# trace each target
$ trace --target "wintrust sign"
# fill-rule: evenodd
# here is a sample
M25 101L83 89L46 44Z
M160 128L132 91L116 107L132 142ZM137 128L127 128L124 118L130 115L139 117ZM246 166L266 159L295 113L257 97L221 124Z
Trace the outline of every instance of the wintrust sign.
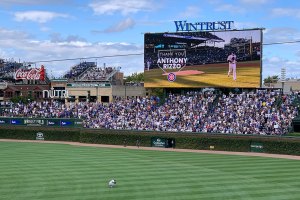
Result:
M190 23L185 20L186 21L174 21L176 28L176 32L185 31L207 31L226 30L231 30L233 25L234 25L234 21L226 21L208 22L200 22Z

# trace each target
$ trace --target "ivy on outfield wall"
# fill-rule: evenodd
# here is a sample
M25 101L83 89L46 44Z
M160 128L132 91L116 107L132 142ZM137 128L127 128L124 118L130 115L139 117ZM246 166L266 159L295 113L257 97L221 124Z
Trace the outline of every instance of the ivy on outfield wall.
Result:
M135 146L138 139L140 142L140 146L151 146L151 137L170 138L175 139L175 148L192 149L200 149L207 150L213 148L215 150L230 151L249 152L251 143L255 142L263 145L263 152L267 153L300 155L300 137L275 137L240 135L206 134L208 133L180 133L162 132L142 131L120 130L96 129L64 128L34 127L24 127L0 126L0 138L35 140L37 132L43 132L45 140L64 141L70 141L86 143L105 144L120 145L124 145L124 141L127 146Z
M69 128L55 128L35 127L27 127L21 126L23 127L9 126L4 126L6 127L1 126L0 129L0 138L3 139L14 139L31 140L35 140L36 138L36 133L41 132L44 134L44 139L46 140L61 141L72 141L77 142L79 141L80 129L76 128L71 129Z

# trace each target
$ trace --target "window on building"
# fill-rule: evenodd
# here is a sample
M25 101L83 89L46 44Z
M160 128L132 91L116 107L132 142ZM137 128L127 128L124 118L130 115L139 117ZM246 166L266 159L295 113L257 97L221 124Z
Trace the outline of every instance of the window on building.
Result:
M21 91L15 91L15 95L17 96L21 96Z
M109 101L109 96L101 96L101 102L108 103Z

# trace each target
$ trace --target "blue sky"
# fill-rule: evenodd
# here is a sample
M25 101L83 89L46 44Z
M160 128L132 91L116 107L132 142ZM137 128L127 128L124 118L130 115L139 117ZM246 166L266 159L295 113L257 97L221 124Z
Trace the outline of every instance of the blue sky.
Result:
M35 61L57 59L102 56L143 53L143 33L150 32L175 32L174 20L187 20L191 22L220 21L235 21L234 28L240 29L247 28L264 28L263 43L294 41L300 40L300 1L296 0L211 0L207 1L199 0L81 0L0 0L0 58L24 61ZM287 70L287 77L300 78L300 43L272 45L265 45L263 49L263 77L270 75L280 75L280 69L284 66ZM125 75L143 71L143 55L137 56L94 59L86 61L96 61L100 67L104 63L108 66L121 66ZM81 61L72 61L41 63L37 65L44 64L49 73L59 77L73 65Z

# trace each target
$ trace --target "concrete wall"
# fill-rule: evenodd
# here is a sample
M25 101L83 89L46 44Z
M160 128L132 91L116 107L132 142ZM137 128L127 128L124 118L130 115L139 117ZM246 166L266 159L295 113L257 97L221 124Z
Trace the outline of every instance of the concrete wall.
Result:
M112 86L112 95L117 97L121 97L130 96L128 97L135 96L133 97L140 96L146 96L146 91L144 87L142 86L128 86L122 85L120 86Z
M278 83L272 84L271 83L270 87L268 86L270 85L264 86L266 88L278 88L282 89L283 87L283 93L287 94L291 92L292 91L300 91L300 81L296 80L289 80L282 83L280 80Z
M112 99L112 88L110 87L84 87L80 88L74 87L66 87L66 91L67 89L68 91L69 96L75 96L75 101L78 102L79 95L80 96L85 96L87 99L88 95L88 91L90 92L90 96L95 96L98 100L98 102L101 102L101 96L108 96L111 103Z

